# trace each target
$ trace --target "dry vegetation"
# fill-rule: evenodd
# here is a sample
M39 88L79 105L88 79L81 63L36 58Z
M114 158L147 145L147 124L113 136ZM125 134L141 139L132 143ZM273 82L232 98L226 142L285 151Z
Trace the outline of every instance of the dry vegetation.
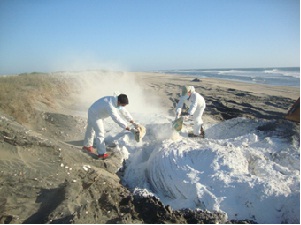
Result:
M50 108L55 108L58 104L53 100L61 97L58 96L68 96L71 91L71 84L68 84L68 80L66 78L58 77L53 76L48 74L34 73L28 74L21 74L17 76L9 76L0 78L0 110L3 114L14 117L18 122L23 123L27 123L31 119L35 118L36 107L36 103L39 102Z

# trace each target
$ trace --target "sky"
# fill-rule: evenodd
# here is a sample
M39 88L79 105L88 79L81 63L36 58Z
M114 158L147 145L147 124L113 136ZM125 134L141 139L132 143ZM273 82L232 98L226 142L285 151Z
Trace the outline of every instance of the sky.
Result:
M300 0L123 0L0 0L0 74L10 74L26 72L49 72L70 70L74 71L104 69L135 71L146 71L178 69L250 68L259 67L287 67L300 66Z

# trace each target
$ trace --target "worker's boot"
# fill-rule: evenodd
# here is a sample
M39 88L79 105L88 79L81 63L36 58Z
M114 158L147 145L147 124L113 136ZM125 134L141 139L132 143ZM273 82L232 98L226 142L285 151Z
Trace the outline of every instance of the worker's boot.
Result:
M204 138L205 134L203 127L201 125L200 134L201 138Z
M98 158L101 159L105 159L111 156L107 153L103 153L105 154L98 154Z
M94 146L83 146L83 148L82 149L90 153L94 153L95 151L93 147Z

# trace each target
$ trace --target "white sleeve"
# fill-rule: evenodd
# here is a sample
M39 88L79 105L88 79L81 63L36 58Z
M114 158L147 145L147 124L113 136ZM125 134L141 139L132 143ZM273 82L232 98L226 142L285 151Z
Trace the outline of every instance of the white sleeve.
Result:
M117 123L121 128L125 129L127 126L126 120L125 122L120 116L117 109L111 106L109 110L111 117L115 123Z
M177 108L176 111L176 115L179 116L181 115L181 108Z
M127 121L129 121L133 120L133 118L130 113L129 113L125 107L121 107L119 110L120 112L124 117Z
M181 111L184 103L186 99L186 97L184 96L182 96L179 101L176 107L176 114L179 115L181 114Z

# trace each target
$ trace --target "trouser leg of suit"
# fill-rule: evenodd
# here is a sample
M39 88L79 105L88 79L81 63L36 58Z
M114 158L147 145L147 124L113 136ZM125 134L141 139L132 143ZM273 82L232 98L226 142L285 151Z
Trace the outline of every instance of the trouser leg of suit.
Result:
M204 111L205 108L200 108L199 110L198 108L194 114L194 125L193 132L195 135L199 135L201 134L201 130L203 122L202 118Z
M96 139L96 146L97 152L98 154L102 154L106 153L106 149L104 139L104 130L103 119L99 119L95 121L95 127L94 127Z
M104 154L106 151L104 140L104 132L103 119L99 119L94 113L89 111L88 114L88 123L85 140L85 146L91 146L93 145L94 135L96 138L96 149L98 154Z
M93 123L94 120L95 122L95 116L90 112L88 112L88 118L86 131L85 136L84 142L84 146L91 147L89 146L93 146L94 136L95 138L95 132L93 126L94 121Z

